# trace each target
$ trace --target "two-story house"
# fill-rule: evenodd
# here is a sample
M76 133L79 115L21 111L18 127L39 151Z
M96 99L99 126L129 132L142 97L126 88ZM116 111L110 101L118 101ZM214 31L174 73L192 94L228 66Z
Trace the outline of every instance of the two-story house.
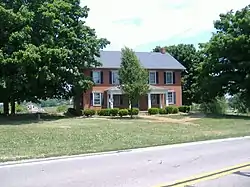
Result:
M141 111L149 109L147 108L157 107L162 108L169 105L174 105L178 106L182 105L181 71L185 70L185 67L181 65L178 61L169 54L162 50L161 53L151 52L136 52L135 54L139 59L143 67L148 70L149 74L149 78L150 90L148 94L141 97L138 103L133 107L138 107ZM97 68L84 71L85 75L91 76L95 84L90 90L83 94L83 108L92 108L96 109L107 108L128 108L129 104L128 100L119 88L119 84L118 69L120 68L121 60L121 51L101 51L100 57L99 59L102 64L102 67Z

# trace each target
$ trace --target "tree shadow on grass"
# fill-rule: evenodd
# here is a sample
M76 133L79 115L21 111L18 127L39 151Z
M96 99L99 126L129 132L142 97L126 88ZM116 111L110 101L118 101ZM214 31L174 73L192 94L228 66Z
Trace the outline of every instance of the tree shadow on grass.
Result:
M16 114L18 115L10 116L1 116L0 114L0 126L3 125L25 125L34 123L38 123L44 121L52 121L69 118L70 117L64 116L55 115L47 114L40 114L40 119L38 118L38 114Z
M243 115L239 115L225 114L206 114L206 118L221 119L239 119L246 120L250 120L250 116Z

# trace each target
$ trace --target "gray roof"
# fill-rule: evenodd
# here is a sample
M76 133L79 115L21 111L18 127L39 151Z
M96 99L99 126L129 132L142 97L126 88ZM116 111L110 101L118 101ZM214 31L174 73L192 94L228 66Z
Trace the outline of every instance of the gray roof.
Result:
M168 53L162 54L163 53L153 52L135 52L136 55L139 59L143 67L147 69L160 69L185 70L185 67L174 58ZM117 69L120 67L121 61L121 51L101 51L100 54L101 55L99 60L102 64L102 68L112 68Z

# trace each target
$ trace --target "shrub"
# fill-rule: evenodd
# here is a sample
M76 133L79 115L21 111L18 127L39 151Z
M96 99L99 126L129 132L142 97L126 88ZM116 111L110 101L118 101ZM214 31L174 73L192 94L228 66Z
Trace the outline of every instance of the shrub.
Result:
M164 109L160 108L159 110L159 114L167 114L166 109Z
M166 113L168 114L172 114L173 112L173 108L175 107L171 106L167 106L166 109Z
M139 109L137 108L132 108L132 115L138 115L139 113ZM128 109L128 115L131 115L131 109Z
M159 114L159 109L157 108L151 108L149 109L148 110L148 114L151 115Z
M225 100L225 98L220 98L218 97L209 103L202 103L200 106L201 111L205 113L220 114L225 114L227 109L227 104Z
M186 113L189 113L191 110L191 106L185 106L186 108Z
M117 116L119 111L119 109L117 108L112 108L114 109L110 109L110 115L115 116Z
M120 117L127 116L128 114L128 110L126 109L120 109L118 113Z
M186 113L186 106L182 105L184 106L179 106L178 108L180 112L185 113Z
M102 109L98 111L97 114L100 116L110 116L110 109Z
M68 107L65 105L60 105L62 106L58 106L56 109L57 112L60 113L66 112Z
M68 108L67 112L66 113L67 115L76 116L81 116L82 115L82 111L81 110L79 114L76 110L77 109L72 108Z
M16 104L15 107L16 112L19 113L24 113L28 112L28 111L27 107L26 107L22 105Z
M86 117L90 117L96 114L96 111L93 109L85 109L83 112L83 113Z
M189 113L191 109L191 108L192 107L188 106L183 105L183 106L178 107L179 111L185 113Z
M172 114L177 114L179 111L178 107L173 107Z

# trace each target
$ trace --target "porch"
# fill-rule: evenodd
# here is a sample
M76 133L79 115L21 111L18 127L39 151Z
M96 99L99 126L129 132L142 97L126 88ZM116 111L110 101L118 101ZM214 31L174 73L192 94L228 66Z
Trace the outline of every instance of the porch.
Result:
M169 92L170 91L165 88L150 85L150 90L148 94L144 96L141 97L137 104L136 103L133 107L139 108L141 110L146 110L150 108L156 107L157 108L162 108L171 104L174 104L173 99L174 101L174 96L171 98ZM106 90L107 94L106 93L107 99L106 97L107 108L129 108L129 101L127 97L122 92L118 86L114 87L112 87ZM169 103L169 97L172 101Z

